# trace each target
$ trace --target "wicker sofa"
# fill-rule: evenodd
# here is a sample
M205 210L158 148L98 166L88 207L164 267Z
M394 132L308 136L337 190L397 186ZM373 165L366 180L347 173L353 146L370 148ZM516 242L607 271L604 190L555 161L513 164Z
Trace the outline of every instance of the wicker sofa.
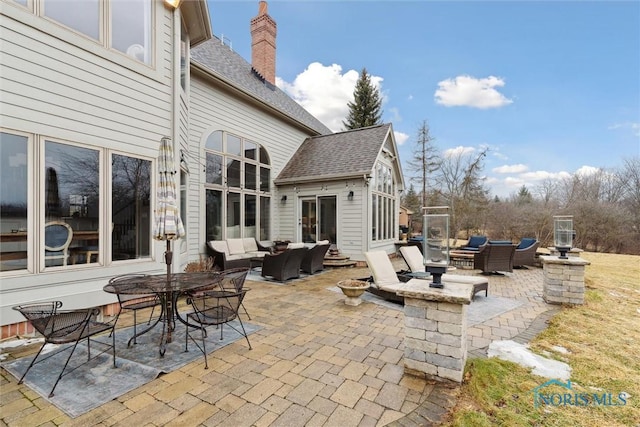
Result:
M252 258L262 257L271 252L270 247L263 245L254 238L233 238L225 240L214 240L207 242L207 254L214 258L214 265L219 267L222 271L234 268L250 267Z

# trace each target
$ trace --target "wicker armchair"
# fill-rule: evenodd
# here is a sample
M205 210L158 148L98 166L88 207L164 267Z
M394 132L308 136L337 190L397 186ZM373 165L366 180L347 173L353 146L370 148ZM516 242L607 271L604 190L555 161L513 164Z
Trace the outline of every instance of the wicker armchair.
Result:
M322 243L317 244L309 250L307 252L302 260L300 269L304 272L309 274L313 274L324 269L324 258L330 246L328 240L326 244Z
M72 310L58 310L62 305L62 301L52 301L16 306L12 309L19 311L44 338L44 343L17 384L21 384L32 366L46 360L52 356L61 352L71 350L68 357L48 396L53 397L55 388L62 377L70 373L78 367L111 349L113 353L113 367L116 367L114 322L109 323L99 322L96 317L101 313L99 309L95 307ZM67 368L78 344L86 338L88 356L86 361L72 368ZM94 336L111 330L112 336L112 345L89 339ZM70 346L63 346L56 351L41 354L43 350L48 343L55 344L61 344L74 343ZM91 343L104 346L105 350L91 357Z
M300 276L300 269L302 261L305 255L310 250L306 247L302 247L300 248L296 248L288 249L278 254L266 254L263 260L262 271L262 277L272 276L277 281L283 282Z
M534 238L522 238L518 246L516 247L513 264L514 268L521 268L528 265L535 265L535 255L540 242Z
M512 272L516 245L509 243L493 243L490 242L480 248L479 252L474 255L474 269L479 269L484 273L492 273L501 271Z

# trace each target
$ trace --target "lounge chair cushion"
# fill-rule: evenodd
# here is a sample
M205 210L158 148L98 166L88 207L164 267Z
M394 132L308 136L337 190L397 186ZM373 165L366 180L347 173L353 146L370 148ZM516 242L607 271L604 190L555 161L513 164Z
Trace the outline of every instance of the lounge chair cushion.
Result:
M244 254L245 252L243 241L241 238L233 238L231 239L227 239L227 244L229 249L229 253L232 255L239 254Z
M243 238L242 241L243 242L244 252L258 252L258 247L255 238L251 237L249 238Z
M534 238L522 238L519 244L516 249L525 249L536 243L537 240Z
M385 251L373 251L365 253L365 257L373 276L375 284L379 287L390 285L401 284L399 279L387 254Z
M404 246L400 248L400 251L411 272L424 272L425 268L422 254L417 246Z

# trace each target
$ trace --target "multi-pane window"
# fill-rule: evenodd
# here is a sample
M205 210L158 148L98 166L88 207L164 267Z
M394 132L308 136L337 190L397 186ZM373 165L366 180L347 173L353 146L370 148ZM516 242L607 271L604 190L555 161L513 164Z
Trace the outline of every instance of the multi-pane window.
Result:
M27 136L3 131L0 135L0 272L27 270L36 273L51 269L80 268L84 266L95 266L127 259L145 258L151 256L151 180L152 160L122 154L110 153L108 149L57 141L38 135ZM103 171L110 173L110 180L105 184ZM103 218L106 211L112 213L110 218ZM103 184L111 188L109 192L102 188ZM107 158L111 167L105 166ZM110 251L106 244L110 240Z
M123 53L147 65L153 65L153 0L112 0L108 1L96 0L35 0L31 3L24 0L16 0L16 2L32 9L36 14L48 18L109 48Z
M371 184L372 192L371 199L372 209L372 240L377 241L394 239L396 226L396 203L395 184L393 178L392 168L386 164L378 162L373 175Z
M259 240L266 240L270 238L270 195L269 190L271 169L269 157L265 149L255 142L223 131L216 131L208 136L205 145L206 168L205 173L206 215L206 240L219 240L228 238L255 237Z

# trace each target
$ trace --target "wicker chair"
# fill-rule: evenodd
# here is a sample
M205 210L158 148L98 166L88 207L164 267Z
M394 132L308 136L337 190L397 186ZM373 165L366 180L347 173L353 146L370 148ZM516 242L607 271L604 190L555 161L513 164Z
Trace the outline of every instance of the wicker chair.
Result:
M492 243L490 242L480 248L479 252L474 255L474 269L479 269L484 273L496 273L501 271L508 272L513 272L514 258L516 245L509 243Z
M525 266L529 265L531 266L535 264L535 255L540 243L537 239L533 238L522 238L518 246L516 247L513 264L514 268L522 268Z
M313 274L324 269L324 258L326 254L330 247L330 244L327 240L326 244L320 242L310 249L307 252L302 260L300 269L304 272L312 275Z
M278 254L266 254L263 260L262 271L262 276L265 277L271 276L276 280L282 282L299 277L302 260L309 249L305 247L297 248L288 249Z
M70 373L85 363L112 349L113 353L113 367L116 367L114 322L106 323L97 321L97 317L100 313L100 309L96 307L71 310L58 310L62 305L62 301L52 301L16 306L12 309L19 311L44 338L44 343L17 384L21 384L32 366L46 360L52 356L61 352L70 350L70 353L48 396L53 397L55 388L62 377ZM87 361L67 370L67 368L78 344L86 338L87 347ZM98 341L89 339L93 336L111 330L112 338L112 345ZM73 346L63 346L59 350L47 353L37 360L48 343L55 344L62 344L73 343ZM91 342L104 346L104 350L97 355L91 356Z

